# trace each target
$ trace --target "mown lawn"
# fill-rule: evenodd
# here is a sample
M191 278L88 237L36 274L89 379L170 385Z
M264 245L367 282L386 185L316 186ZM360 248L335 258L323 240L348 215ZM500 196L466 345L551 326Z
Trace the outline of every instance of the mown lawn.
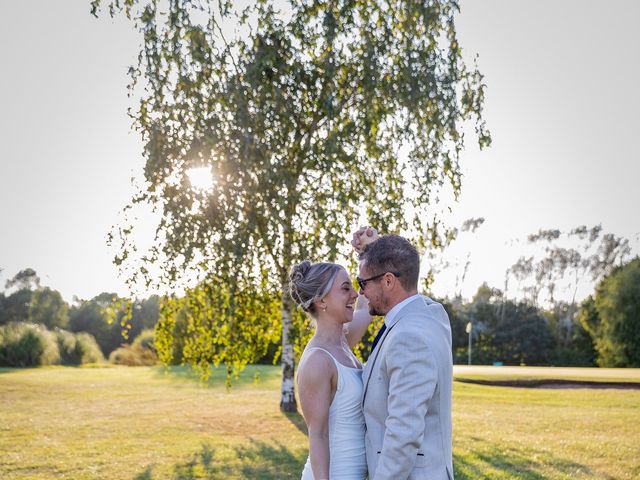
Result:
M304 423L299 415L285 416L279 412L279 369L273 366L249 367L229 393L225 390L221 370L208 385L201 385L185 369L139 368L80 368L0 369L0 478L5 479L255 479L298 479L307 453ZM640 477L640 390L588 389L549 390L483 386L457 383L454 387L454 463L457 479L564 479L631 479ZM589 379L640 378L640 371L622 370L617 373L587 371ZM492 377L500 376L501 368L488 370ZM457 375L470 376L474 372L456 370ZM504 369L505 378L518 373ZM557 374L555 369L547 369L549 378ZM488 375L478 370L475 375Z

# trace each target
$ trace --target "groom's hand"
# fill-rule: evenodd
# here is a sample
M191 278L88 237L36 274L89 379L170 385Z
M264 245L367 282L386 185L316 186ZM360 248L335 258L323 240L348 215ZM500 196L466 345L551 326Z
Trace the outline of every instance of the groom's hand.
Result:
M357 253L361 253L365 246L374 241L378 239L379 235L375 228L367 226L359 228L356 232L353 233L351 243L354 249Z

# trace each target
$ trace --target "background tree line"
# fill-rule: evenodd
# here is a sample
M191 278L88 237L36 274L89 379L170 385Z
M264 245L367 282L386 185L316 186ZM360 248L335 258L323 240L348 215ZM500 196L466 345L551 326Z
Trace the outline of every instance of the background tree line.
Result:
M159 297L155 295L131 302L129 311L124 307L126 300L110 293L102 293L89 300L76 300L69 306L57 291L41 286L37 274L31 269L24 269L6 283L7 290L0 293L0 364L29 366L38 364L38 358L45 358L44 363L78 364L110 357L116 363L135 364L152 364L158 359L168 365L194 364L202 359L199 351L206 349L209 353L206 366L224 364L228 370L230 380L246 363L279 363L281 351L279 320L278 293L265 289L245 290L234 298L236 315L229 316L230 287L218 282L200 284L179 297ZM517 299L506 298L505 291L482 284L471 300L465 301L460 295L440 300L448 312L452 330L454 359L457 364L467 363L468 343L467 324L472 323L473 364L583 366L640 367L640 258L622 262L626 249L619 249L619 254L611 255L612 248L595 249L607 253L609 268L591 258L590 262L604 273L593 294L580 303L555 300L542 307L532 295ZM305 315L296 311L293 317L294 352L298 357L313 331ZM21 348L29 353L12 359L5 345L13 339L22 341ZM371 340L367 335L357 351L366 360ZM57 342L59 354L48 347L47 330L55 334L49 341ZM524 279L519 260L516 274ZM611 236L604 236L606 245L610 245ZM532 273L540 278L538 269L531 269Z
M602 228L580 226L563 233L559 230L541 230L527 237L527 244L544 243L537 255L523 256L507 272L505 287L511 285L512 299L506 291L482 284L470 301L458 294L440 300L448 312L452 329L454 361L466 364L468 344L467 324L472 324L473 364L486 364L626 367L640 366L640 258L627 261L630 251L627 239L602 232ZM159 360L166 364L186 364L200 366L203 372L213 365L225 364L229 374L228 381L248 363L277 363L281 360L280 293L266 284L241 289L218 280L202 282L180 296L152 297L131 302L112 293L102 293L88 300L76 300L69 306L58 291L40 285L40 279L33 269L24 269L6 282L6 290L0 293L0 327L9 338L7 324L25 323L53 331L88 335L100 351L93 359L103 356L119 363L148 364ZM305 314L295 309L292 318L291 339L295 356L299 356L313 331ZM576 300L577 283L586 277L595 282L594 292L579 304ZM377 318L356 351L366 361L372 337L379 323ZM77 352L66 357L83 357L69 335L59 334L57 343ZM460 231L475 231L485 219L472 219L465 222ZM467 255L460 278L463 283L471 261ZM570 301L557 299L561 288L569 292ZM563 238L573 242L571 247L561 245ZM453 228L449 244L459 233ZM426 290L432 277L430 272L426 277Z
M452 331L454 360L458 365L467 363L468 342L467 325L472 323L473 364L565 366L640 367L640 259L636 258L626 263L616 256L616 261L608 268L592 294L582 302L555 300L543 307L530 296L507 298L504 291L482 284L470 301L458 296L440 299L449 315ZM224 363L229 368L237 370L240 357L246 363L275 363L279 360L280 342L278 325L277 293L271 293L272 309L258 311L250 305L268 303L267 299L244 299L238 306L243 313L241 322L230 321L223 308L216 307L212 298L229 299L228 289L216 284L202 284L179 299L173 299L172 309L166 310L157 327L157 346L160 357L165 363L190 363L199 357L200 342L206 337L211 361L216 364ZM308 319L300 312L295 312L293 324L294 349L297 357L313 332ZM366 361L377 320L356 351Z
M558 229L540 230L527 236L525 242L520 244L521 251L531 250L531 254L521 256L505 273L504 291L483 284L470 302L464 302L459 294L444 301L452 323L455 357L458 363L464 363L467 350L466 325L472 323L473 362L483 364L497 362L508 364L625 367L639 366L640 326L640 286L638 257L628 261L631 250L628 239L604 232L601 225L590 227L582 225L565 231ZM594 283L594 292L581 302L576 301L579 286L588 282ZM469 265L468 255L461 278L465 278ZM477 228L485 219L471 219Z
M5 283L5 290L0 293L0 365L27 366L56 363L75 364L100 361L109 358L117 363L154 363L157 359L153 342L153 330L159 318L160 298L156 296L129 302L113 293L104 292L88 300L75 299L70 306L57 290L41 286L39 277L33 269L27 268L17 273ZM136 347L141 344L154 355ZM137 338L139 343L132 348Z
M473 364L491 364L497 361L507 365L597 366L604 367L640 367L640 258L636 257L623 265L615 266L596 286L595 292L578 305L563 301L557 301L549 308L540 308L529 299L517 300L506 299L503 291L483 284L470 302L464 302L460 298L448 299L443 302L450 318L452 329L454 358L456 363L467 363L467 324L472 322Z

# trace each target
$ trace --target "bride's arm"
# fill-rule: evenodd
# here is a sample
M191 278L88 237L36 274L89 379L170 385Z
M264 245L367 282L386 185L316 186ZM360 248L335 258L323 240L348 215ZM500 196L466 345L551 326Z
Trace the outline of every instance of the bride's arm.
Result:
M328 423L330 406L336 391L337 379L337 370L332 360L325 353L317 351L309 353L304 363L300 365L298 373L298 383L301 405L305 421L308 427L309 449L310 462L314 478L319 480L329 479L330 454L329 447L329 428Z
M359 295L357 300L355 309L353 314L353 318L351 322L347 324L345 334L349 347L352 348L359 343L366 332L370 323L371 323L372 317L369 313L368 302L367 298L362 295Z

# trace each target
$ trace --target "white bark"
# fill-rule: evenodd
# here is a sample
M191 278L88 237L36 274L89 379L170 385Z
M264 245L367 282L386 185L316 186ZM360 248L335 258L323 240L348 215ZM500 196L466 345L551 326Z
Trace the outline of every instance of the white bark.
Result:
M297 406L295 396L294 371L295 366L293 345L290 338L290 334L292 327L292 319L289 300L284 292L282 302L282 351L281 355L282 373L282 379L280 407L283 412L297 412Z

